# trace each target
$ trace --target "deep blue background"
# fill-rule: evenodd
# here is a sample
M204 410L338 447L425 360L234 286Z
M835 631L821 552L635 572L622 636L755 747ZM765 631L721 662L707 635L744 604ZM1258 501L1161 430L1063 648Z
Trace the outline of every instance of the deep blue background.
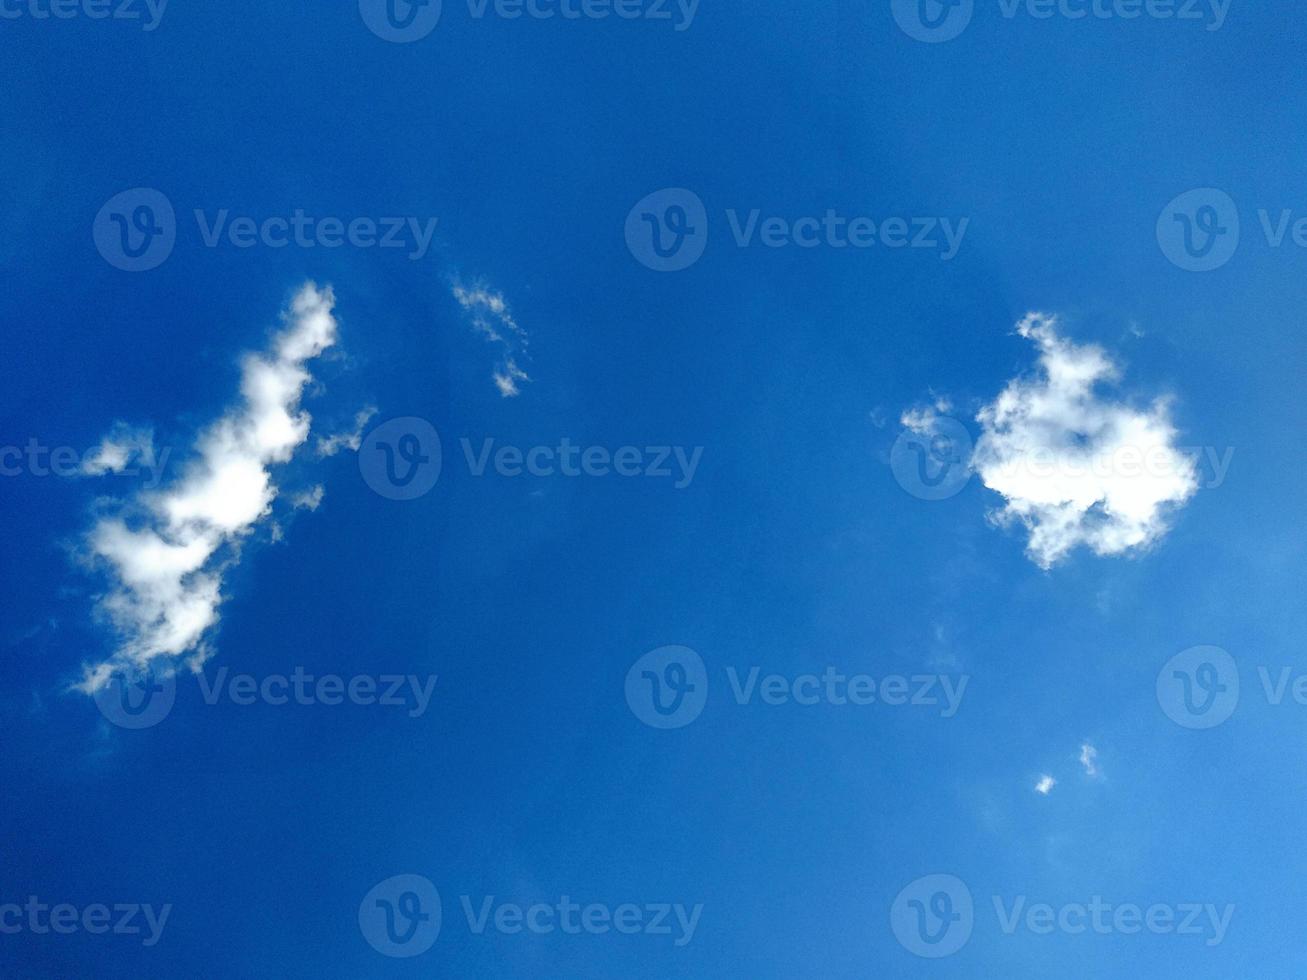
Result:
M0 901L173 903L162 943L150 950L125 937L0 936L5 976L1166 977L1292 976L1302 970L1303 711L1249 695L1234 720L1209 734L1180 730L1157 709L1157 669L1182 648L1212 642L1235 653L1255 696L1254 665L1306 665L1301 594L1306 254L1258 239L1255 208L1307 210L1301 66L1304 14L1237 0L1221 32L1181 22L1004 19L986 2L960 39L934 47L909 40L880 1L804 6L705 0L689 31L646 21L476 20L454 1L426 41L391 45L368 33L355 4L176 4L153 34L117 21L1 21L0 443L92 446L116 419L150 423L176 452L236 395L238 353L261 346L289 294L308 277L336 288L344 356L321 365L310 412L330 429L362 406L431 419L445 438L446 474L421 502L397 504L367 490L350 455L295 464L327 487L322 509L295 518L282 543L252 542L229 582L214 664L239 672L438 673L433 707L420 720L372 707L206 706L188 685L166 723L140 734L113 730L68 683L112 646L90 617L96 583L69 560L96 493L126 494L129 482L0 478L4 533L0 613ZM1237 447L1227 483L1194 499L1161 549L1135 562L1084 557L1045 574L1023 557L1021 537L986 526L993 500L975 484L947 503L924 503L901 490L885 464L898 412L935 388L971 410L1031 360L1011 325L1030 308L1063 312L1073 336L1111 346L1141 389L1174 392L1185 444ZM948 662L973 678L956 719L905 710L735 706L721 670L914 673ZM396 251L202 248L189 211L439 216L435 248L419 263ZM1231 935L1215 950L1179 937L1003 936L988 903L992 893L1038 900L1236 903ZM458 462L459 437L514 443L705 446L697 480L681 492L660 481L471 478ZM771 214L969 215L962 253L733 248L721 216L727 208ZM696 938L471 936L457 906L461 893L508 900L705 903ZM914 959L888 931L888 905L907 881L937 870L960 875L981 899L977 932L963 953L937 964ZM1181 272L1156 247L1154 221L1173 196L1209 184L1229 191L1244 212L1245 243L1230 266L1205 276ZM644 651L676 642L700 651L716 687L702 719L676 733L641 726L622 697L625 671ZM716 223L705 258L687 272L660 276L635 263L621 239L627 210L647 192L691 187ZM160 188L183 216L177 251L152 273L120 273L94 251L90 222L109 196L138 185ZM427 875L446 900L442 938L415 961L384 960L358 934L357 904L376 881L401 872ZM502 289L531 338L531 382L518 399L501 400L487 379L495 351L474 334L448 293L454 277ZM1074 756L1083 738L1099 746L1106 780L1082 780ZM1047 800L1030 792L1035 774L1057 770L1062 783Z

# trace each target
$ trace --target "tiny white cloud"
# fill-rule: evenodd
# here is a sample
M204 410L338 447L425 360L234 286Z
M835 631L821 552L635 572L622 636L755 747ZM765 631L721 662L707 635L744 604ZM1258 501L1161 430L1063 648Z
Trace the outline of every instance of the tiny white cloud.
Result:
M456 282L452 286L452 295L468 316L474 330L501 348L501 358L492 373L492 382L503 397L515 397L520 394L520 383L532 380L519 363L525 355L529 342L529 335L516 321L503 294L481 286L468 288Z
M82 475L98 476L123 473L128 467L138 462L152 467L156 458L153 442L153 430L147 427L135 427L119 422L102 440L99 446L84 458L81 468Z
M903 411L900 417L900 424L906 429L923 436L932 435L935 431L939 416L934 406L916 407Z
M1098 760L1098 750L1091 744L1086 742L1081 745L1079 760L1087 776L1091 778L1098 778L1102 775Z
M977 419L983 429L971 461L985 486L1004 497L1004 505L993 515L1000 524L1018 523L1028 530L1028 554L1042 568L1050 568L1079 546L1086 546L1099 556L1126 555L1154 544L1167 533L1171 513L1190 499L1198 488L1195 462L1176 445L1177 432L1170 419L1170 404L1162 397L1141 408L1104 392L1119 381L1120 369L1100 346L1076 344L1060 336L1056 317L1032 312L1017 325L1018 334L1034 342L1040 354L1035 375L1013 379L995 401L981 409ZM903 422L921 426L926 420L919 414Z
M198 435L193 460L173 484L157 492L144 492L100 517L86 536L86 559L109 574L109 590L98 602L98 612L114 627L119 643L111 658L86 666L80 687L89 693L103 686L117 669L144 668L161 657L168 664L184 656L194 668L207 656L203 638L218 619L224 570L239 558L239 544L269 513L279 491L272 479L271 466L288 462L309 436L310 417L299 408L302 395L312 378L306 365L336 342L333 293L309 283L298 292L284 316L286 324L267 352L247 355L242 364L241 401Z
M519 381L530 381L528 375L520 369L513 358L509 357L505 361L501 369L494 372L492 378L497 388L504 397L513 397L520 394Z
M1035 791L1041 795L1047 796L1056 785L1056 779L1050 775L1044 774L1038 780L1035 786Z
M290 499L291 506L297 510L303 509L311 512L317 510L325 496L325 487L319 484L308 490L294 494Z
M331 457L346 449L357 452L362 442L363 433L368 423L379 411L370 405L356 413L352 427L342 432L319 438L316 445L316 452L319 457Z

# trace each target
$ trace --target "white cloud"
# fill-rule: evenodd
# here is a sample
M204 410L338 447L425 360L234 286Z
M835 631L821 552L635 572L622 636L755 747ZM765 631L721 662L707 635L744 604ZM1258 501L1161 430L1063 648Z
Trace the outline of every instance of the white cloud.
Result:
M513 397L521 393L517 381L530 381L527 374L519 368L516 362L512 357L507 357L500 369L493 372L492 379L503 397Z
M906 409L900 416L900 425L915 433L925 436L933 434L938 416L934 409L930 407Z
M492 381L503 397L514 397L520 394L519 382L529 382L531 379L519 363L529 344L529 338L525 330L516 322L503 295L480 285L469 289L456 282L452 287L452 294L463 310L469 314L473 328L487 339L501 347L501 358L492 374Z
M932 394L929 404L919 404L902 412L900 416L900 424L905 428L919 435L932 436L938 432L941 416L946 416L953 411L953 404L950 397Z
M1167 532L1170 512L1187 501L1198 489L1195 462L1177 447L1168 402L1161 398L1142 408L1104 396L1100 390L1119 381L1119 369L1100 346L1076 344L1059 336L1057 318L1032 312L1017 325L1020 335L1032 340L1039 349L1039 371L1033 376L1013 379L994 402L984 407L976 418L982 429L971 463L986 486L1006 499L996 516L1000 523L1020 522L1029 532L1028 553L1043 569L1055 565L1080 544L1102 556L1125 554L1152 545Z
M1098 778L1101 774L1101 770L1098 764L1098 753L1096 748L1090 743L1083 743L1080 750L1079 760L1087 776L1091 778Z
M152 429L132 427L120 422L115 424L110 433L103 438L100 444L82 463L81 471L84 475L93 476L122 473L137 459L150 467L154 466L155 456Z
M237 559L240 541L268 514L278 493L269 466L288 462L309 436L310 417L298 407L305 387L312 379L305 365L335 343L337 326L332 314L334 295L309 283L298 292L284 318L286 324L266 353L247 355L242 364L241 401L198 435L194 458L178 480L164 490L139 494L133 501L100 518L87 536L88 558L109 573L112 587L99 601L98 610L115 627L120 646L107 661L86 667L81 689L92 691L106 683L116 668L143 667L156 659L191 656L193 664L205 658L204 635L217 621L224 569Z
M319 438L316 445L316 452L319 457L329 457L335 455L345 448L355 452L359 449L367 423L376 415L378 410L370 405L358 412L354 418L353 427L346 431Z
M1035 791L1041 795L1048 796L1056 784L1056 779L1050 775L1044 774L1038 780L1035 787Z
M292 507L297 510L304 509L312 512L317 510L325 496L325 488L319 483L308 490L297 493L291 496L290 501Z

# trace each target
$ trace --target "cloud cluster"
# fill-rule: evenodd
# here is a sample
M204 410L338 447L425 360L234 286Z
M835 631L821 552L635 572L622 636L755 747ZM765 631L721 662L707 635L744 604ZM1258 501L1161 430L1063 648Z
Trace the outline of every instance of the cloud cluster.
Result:
M524 356L529 342L528 334L515 320L502 294L480 286L469 289L456 282L452 288L454 298L471 318L473 328L492 342L501 345L502 356L492 374L492 380L503 397L514 397L520 394L519 382L527 382L531 380L525 370L520 367L518 360Z
M242 362L241 401L197 436L193 460L174 484L160 491L146 493L100 517L86 537L88 559L108 572L111 584L97 607L118 633L119 645L111 659L86 667L81 687L91 692L106 684L117 668L144 668L157 658L204 657L203 636L217 621L224 570L235 560L240 541L269 513L278 492L269 467L288 462L309 436L310 418L299 406L305 387L313 379L305 365L335 343L337 334L332 291L310 283L300 289L284 316L285 325L265 353L247 355ZM111 450L103 457L108 467L121 457Z
M1119 379L1119 368L1099 346L1076 344L1059 336L1056 317L1031 312L1017 325L1020 335L1033 341L1040 352L1036 374L1012 380L994 402L984 407L976 418L982 428L971 462L986 487L1002 495L1006 502L995 516L1002 523L1020 522L1029 532L1028 553L1037 564L1048 569L1082 544L1101 556L1118 555L1149 546L1166 533L1170 513L1197 492L1196 463L1176 445L1177 432L1171 422L1168 402L1161 398L1142 408L1105 396L1102 390Z
M1091 742L1081 742L1078 759L1086 777L1092 780L1102 780L1104 776L1099 761L1098 750ZM1043 773L1038 778L1034 786L1034 791L1039 795L1048 796L1058 784L1058 780L1051 774Z

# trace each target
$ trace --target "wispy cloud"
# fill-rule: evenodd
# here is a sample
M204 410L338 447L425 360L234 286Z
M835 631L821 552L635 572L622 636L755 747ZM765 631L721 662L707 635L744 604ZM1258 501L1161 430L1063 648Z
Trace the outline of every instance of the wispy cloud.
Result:
M1087 742L1081 745L1079 760L1087 776L1091 778L1098 778L1102 775L1098 760L1098 750L1091 744Z
M86 537L87 559L108 572L111 588L99 600L98 611L115 629L120 643L111 658L85 667L82 689L92 692L106 683L117 668L142 668L159 658L190 657L195 664L205 658L204 635L217 622L224 572L238 557L240 543L269 513L278 493L269 467L288 462L309 436L310 416L299 408L305 386L313 379L305 365L337 341L333 293L309 283L298 292L284 316L285 326L265 353L247 355L242 362L241 401L197 436L193 459L174 484L158 492L144 492L100 517Z
M295 510L303 509L312 512L317 510L325 496L325 488L319 484L307 490L296 493L290 497L290 504Z
M110 433L103 438L99 446L84 459L81 470L84 475L93 476L122 473L129 467L138 462L152 468L155 464L155 451L153 443L153 430L147 427L134 427L121 422L115 424Z
M1035 786L1035 792L1041 795L1047 796L1056 785L1056 779L1050 775L1044 774L1038 780Z
M359 449L367 423L376 415L378 410L370 405L356 413L352 427L344 431L327 436L319 437L316 444L316 452L319 457L329 457L335 455L344 449L355 451Z
M468 289L456 281L452 287L452 295L470 318L473 328L490 342L497 344L501 350L501 356L492 374L492 381L503 397L514 397L520 394L520 383L532 380L518 362L525 359L529 339L528 334L516 321L502 293L480 286Z
M1087 546L1099 556L1120 555L1150 546L1166 534L1170 512L1187 501L1199 488L1194 462L1176 444L1177 433L1171 421L1169 401L1160 398L1141 408L1101 392L1119 381L1120 369L1102 348L1094 345L1078 345L1059 336L1057 318L1032 312L1016 327L1021 336L1034 342L1040 354L1036 375L1013 379L994 402L984 407L976 418L983 429L971 462L985 485L1003 496L1005 503L995 516L1002 523L1018 522L1029 531L1028 554L1039 566L1049 569L1078 546Z

